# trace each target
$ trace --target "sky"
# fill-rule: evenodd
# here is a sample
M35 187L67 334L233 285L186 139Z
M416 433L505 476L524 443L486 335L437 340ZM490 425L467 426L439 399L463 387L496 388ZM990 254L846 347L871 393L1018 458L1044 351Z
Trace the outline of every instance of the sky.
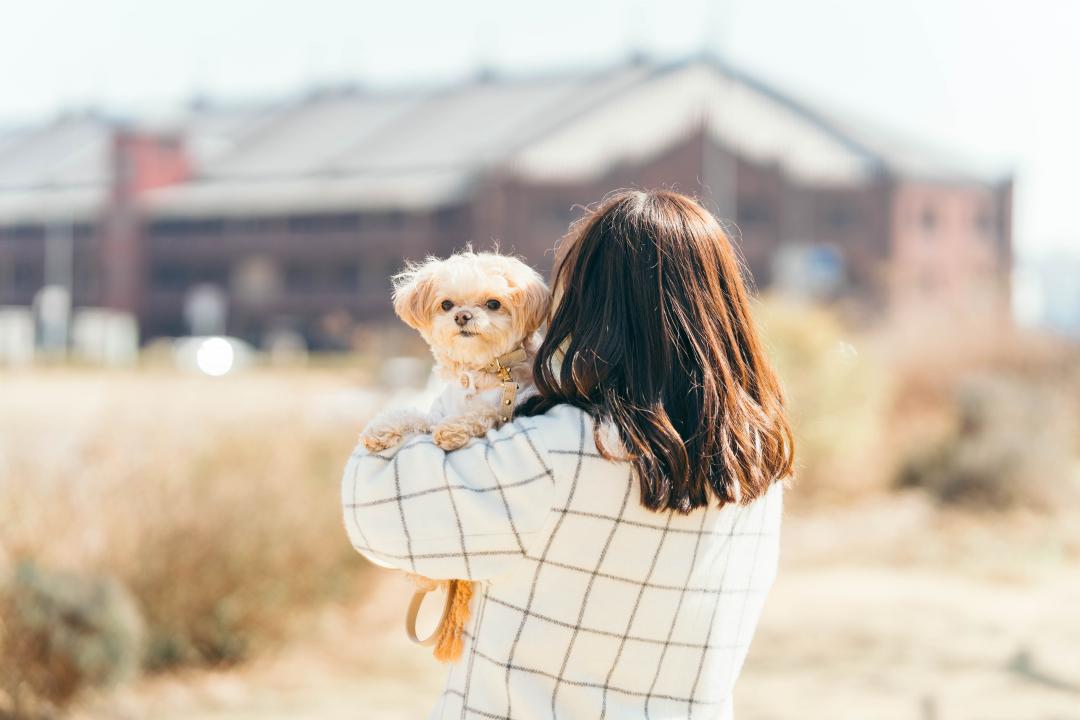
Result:
M95 108L124 117L160 113L198 98L229 100L270 98L330 84L353 83L377 87L451 82L485 68L510 74L605 66L639 53L659 59L679 58L708 49L768 81L835 114L847 114L912 135L1016 179L1016 241L1021 257L1036 257L1055 247L1080 250L1080 211L1076 213L1080 151L1080 0L546 0L534 3L482 0L369 2L365 0L0 0L0 123L27 123L68 111Z

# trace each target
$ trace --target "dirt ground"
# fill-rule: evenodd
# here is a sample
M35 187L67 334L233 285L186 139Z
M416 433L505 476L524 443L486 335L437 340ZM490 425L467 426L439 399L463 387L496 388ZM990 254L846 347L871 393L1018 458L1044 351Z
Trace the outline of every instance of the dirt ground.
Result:
M736 693L739 720L1080 720L1080 562L1060 527L1039 519L978 520L944 515L911 495L832 512L790 510L787 517L781 573L768 604ZM75 718L190 720L281 720L305 718L383 720L423 718L439 694L443 672L422 649L409 646L400 629L401 609L410 589L401 578L387 574L358 608L329 610L316 620L306 639L240 669L154 678L86 703Z

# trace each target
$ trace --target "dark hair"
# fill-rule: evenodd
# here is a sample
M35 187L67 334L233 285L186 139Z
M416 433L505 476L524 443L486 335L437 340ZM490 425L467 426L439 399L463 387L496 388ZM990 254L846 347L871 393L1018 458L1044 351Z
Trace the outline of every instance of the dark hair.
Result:
M715 218L693 199L673 192L626 192L613 195L571 229L552 279L557 304L548 331L535 360L534 375L539 394L523 405L518 413L533 416L563 402L581 408L597 421L594 432L601 454L615 456L602 442L601 425L609 421L615 425L640 481L640 503L653 510L673 509L684 513L711 503L750 502L793 471L793 437L785 415L783 393L756 331L736 250Z

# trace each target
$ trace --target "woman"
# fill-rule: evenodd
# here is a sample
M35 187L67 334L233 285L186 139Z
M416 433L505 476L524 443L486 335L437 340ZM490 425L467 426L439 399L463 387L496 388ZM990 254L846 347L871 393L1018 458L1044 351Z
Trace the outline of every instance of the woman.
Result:
M423 435L379 456L356 450L342 481L346 524L353 546L396 567L431 577L480 580L462 659L454 665L433 718L569 719L732 718L732 690L777 567L782 480L791 473L793 445L780 388L754 327L735 249L713 217L695 201L671 192L625 192L610 198L575 228L554 274L554 311L534 368L539 394L517 410L515 420L448 454Z

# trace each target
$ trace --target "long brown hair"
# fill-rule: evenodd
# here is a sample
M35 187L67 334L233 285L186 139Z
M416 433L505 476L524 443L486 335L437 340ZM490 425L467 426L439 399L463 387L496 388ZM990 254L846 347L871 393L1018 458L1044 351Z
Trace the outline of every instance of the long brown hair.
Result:
M596 420L596 445L607 458L614 455L602 442L601 425L610 421L617 429L640 482L640 503L653 510L673 509L684 513L709 504L711 495L721 503L751 501L793 470L793 437L785 415L783 394L752 319L737 252L716 219L695 200L676 193L627 191L611 196L572 229L553 277L557 306L535 361L534 375L539 394L520 408L519 414L537 414L563 402L581 408Z

